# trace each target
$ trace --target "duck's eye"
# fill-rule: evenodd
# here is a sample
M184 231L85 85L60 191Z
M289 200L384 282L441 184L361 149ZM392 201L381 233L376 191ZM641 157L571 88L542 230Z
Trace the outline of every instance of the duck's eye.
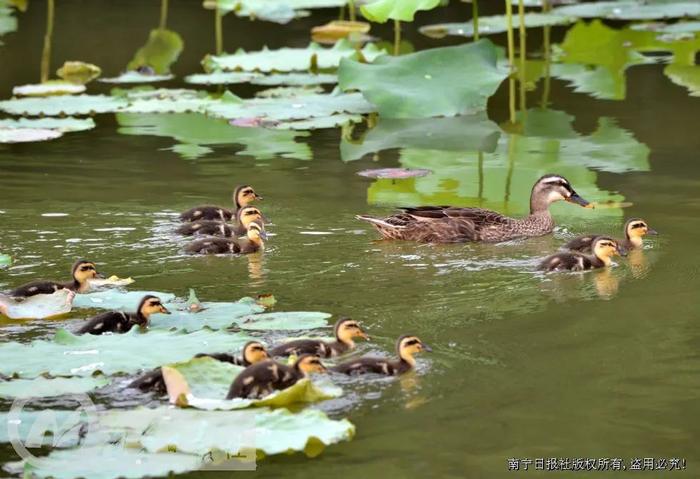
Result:
M252 215L256 215L260 213L259 212L254 210L250 210L252 211L247 211L245 214L248 216Z
M94 267L89 265L85 265L80 268L80 271L87 271L94 270Z
M635 223L637 224L633 224L631 228L634 229L642 228L646 227L646 224L642 223Z
M243 193L245 195L249 195L253 193L253 191L251 190L244 190Z
M161 303L159 302L152 302L151 301L150 306L154 307L161 306Z
M405 344L406 346L415 345L420 343L420 341L416 339L414 339L407 341Z

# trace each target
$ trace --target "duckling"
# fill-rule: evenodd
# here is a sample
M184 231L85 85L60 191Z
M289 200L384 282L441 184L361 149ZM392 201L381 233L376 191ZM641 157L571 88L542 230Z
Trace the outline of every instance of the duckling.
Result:
M217 206L205 205L192 208L182 213L180 216L181 221L213 220L228 221L234 217L238 209L249 204L254 201L264 199L249 185L242 185L236 187L233 193L233 197L234 209L228 209Z
M657 231L651 229L643 219L637 218L633 218L626 222L624 228L625 240L616 240L621 247L626 250L641 248L643 244L643 237L648 234L653 235L658 235ZM564 249L586 253L590 253L593 241L598 235L587 235L575 238L564 245Z
M581 271L602 268L610 265L612 256L617 255L626 256L627 252L612 238L603 236L599 236L594 239L592 245L593 255L586 254L574 251L558 253L545 258L540 264L538 269L546 271Z
M244 345L240 357L232 355L228 353L202 353L195 355L196 358L205 357L210 357L219 361L246 367L256 363L271 359L263 344L257 341L249 341ZM142 391L154 391L160 394L166 394L167 388L163 376L161 368L156 368L131 382L127 387L138 389Z
M565 178L558 175L544 175L534 184L530 199L530 214L522 218L511 218L494 211L472 207L428 206L400 208L404 211L382 219L364 215L355 216L357 219L371 223L385 239L405 240L428 243L442 243L475 241L486 242L500 242L520 238L535 237L551 233L555 225L548 206L557 201L564 200L585 207L590 204L577 194Z
M336 323L334 327L334 333L336 340L332 342L327 342L314 339L303 339L290 341L279 345L270 350L271 356L284 356L306 354L315 354L322 358L334 357L345 353L355 348L354 338L360 337L369 340L369 336L365 333L357 322L350 318L341 318Z
M186 252L194 254L248 254L256 252L260 250L264 247L264 242L267 238L262 221L253 221L248 226L247 237L239 239L219 238L215 237L194 241L186 247Z
M103 313L91 318L74 333L77 334L87 334L100 335L107 332L118 333L125 333L132 329L133 326L147 327L150 315L158 313L170 314L158 297L150 295L145 295L141 300L135 313L129 313L114 311Z
M68 289L75 292L82 293L88 291L90 287L88 279L101 278L104 276L97 272L95 263L90 261L80 260L73 264L71 272L73 280L65 283L50 281L34 281L19 287L9 292L9 295L13 297L28 297L40 294L51 294L61 289Z
M228 393L226 399L241 398L261 398L277 390L286 389L311 373L322 373L328 371L317 356L310 354L303 354L297 360L293 366L284 365L271 360L257 363L246 368L233 380Z
M411 335L403 335L397 340L396 349L399 360L388 360L384 358L367 357L363 357L345 362L331 368L332 371L349 375L370 373L374 373L388 375L400 375L414 368L416 363L413 356L423 351L432 352L431 348L420 340L417 336Z
M201 220L183 224L176 230L178 234L187 235L191 235L195 234L202 235L209 235L230 238L237 237L246 234L248 225L253 221L257 220L264 221L264 217L259 209L253 206L246 206L238 209L235 216L236 220L234 225L229 225L221 221L207 220Z

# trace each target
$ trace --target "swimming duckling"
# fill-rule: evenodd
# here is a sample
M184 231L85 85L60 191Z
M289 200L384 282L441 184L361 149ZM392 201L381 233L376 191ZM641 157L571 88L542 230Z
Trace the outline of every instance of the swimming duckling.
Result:
M256 200L262 200L263 198L255 192L255 191L250 185L242 185L235 188L233 195L234 209L228 209L217 206L207 205L198 206L184 212L180 216L181 221L213 220L228 221L232 219L240 208L247 205Z
M230 387L226 399L241 398L260 398L270 394L275 390L286 389L311 373L322 373L327 371L317 355L305 354L299 357L293 366L284 365L271 360L257 363L248 367L236 377Z
M219 361L246 367L256 363L271 359L263 344L257 341L249 341L244 345L240 357L232 355L228 353L202 353L195 355L196 358L205 357L210 357ZM142 391L154 391L160 394L166 394L167 388L163 376L161 368L156 368L131 382L127 387L138 389Z
M238 239L222 238L214 237L195 241L186 247L186 252L194 254L248 254L256 252L264 247L264 242L267 238L262 221L253 221L248 226L247 237Z
M236 213L236 219L235 224L229 225L221 221L209 220L201 220L183 224L176 230L179 234L186 235L191 235L195 234L202 235L209 235L230 238L237 237L246 234L248 225L253 221L257 220L264 221L264 217L259 209L253 206L246 206L239 209Z
M627 252L621 248L619 244L612 238L603 236L599 236L594 239L592 245L593 255L586 254L574 251L558 253L545 258L540 264L538 269L546 271L581 271L602 268L610 265L612 256L619 255L626 256Z
M530 214L522 218L511 218L494 211L471 207L429 206L400 208L404 211L382 219L364 215L355 218L372 223L384 239L404 240L431 243L465 242L469 241L500 242L514 239L539 236L551 233L555 225L548 207L553 203L562 200L586 207L589 203L577 194L565 178L558 175L545 175L534 184L530 199Z
M334 357L347 352L355 348L354 338L360 337L369 340L369 336L365 333L357 322L350 318L341 318L336 323L334 327L334 333L336 340L332 342L326 342L321 340L311 339L302 339L286 342L275 347L270 350L271 356L284 356L306 354L315 354L322 358Z
M88 291L90 287L88 279L99 278L103 276L96 271L96 264L90 261L78 260L72 267L71 273L73 281L64 283L51 281L34 281L19 287L9 292L9 295L13 297L28 297L40 294L51 294L61 289L68 289L80 293Z
M653 235L658 235L657 231L649 228L647 223L643 219L637 218L633 218L626 222L624 228L625 240L616 240L619 245L624 249L628 250L641 248L643 244L643 237L648 234ZM575 238L564 245L564 249L586 253L590 253L593 240L598 236L594 235L588 235Z
M135 326L145 327L148 326L149 318L152 314L160 313L167 314L171 314L163 305L161 301L158 297L150 295L146 295L141 300L135 313L129 313L113 311L100 314L91 318L74 333L77 334L89 334L98 335L109 332L116 333L124 333L130 330Z
M409 335L403 335L398 340L396 344L396 349L399 360L390 360L383 358L367 357L363 357L345 362L331 368L332 371L350 375L357 374L374 373L388 375L400 375L414 368L416 363L414 355L423 351L432 352L431 348L420 340L417 336Z

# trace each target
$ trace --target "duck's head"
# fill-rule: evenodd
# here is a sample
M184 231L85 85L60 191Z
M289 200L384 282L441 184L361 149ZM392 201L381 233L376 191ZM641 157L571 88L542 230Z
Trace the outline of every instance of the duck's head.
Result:
M247 226L247 238L252 242L257 244L261 244L267 239L267 235L265 231L263 222L259 220L253 221Z
M619 243L610 237L600 236L593 241L592 250L595 256L601 260L607 265L609 265L613 256L617 255L626 256L627 252Z
M75 262L72 268L72 275L75 281L80 284L84 284L88 279L99 278L103 276L97 272L95 263L88 261L84 260L80 260Z
M294 365L294 368L306 375L314 373L323 373L328 372L326 368L322 363L319 357L315 355L311 354L302 354L297 360Z
M250 223L257 220L264 221L265 219L261 212L257 207L253 206L246 206L239 209L237 213L237 222L244 227L247 228Z
M144 319L148 319L152 314L162 313L163 314L170 314L170 311L166 309L162 302L158 297L151 295L144 296L139 304L138 311L138 315L144 318Z
M641 246L642 242L642 237L648 234L653 235L659 234L653 229L649 228L648 224L642 219L638 218L634 218L627 221L625 225L625 235L628 240L637 247Z
M350 346L354 346L353 338L363 338L369 341L370 337L366 334L357 321L346 317L347 318L342 318L337 321L334 328L334 333L337 340Z
M255 363L270 359L270 357L263 344L257 341L250 341L244 345L242 353L242 357L247 364L255 364Z
M531 213L546 210L552 203L562 200L580 205L586 207L590 203L576 193L567 179L559 175L550 174L542 177L534 184L531 195Z
M256 200L263 200L262 196L258 195L253 188L249 185L242 185L235 188L233 195L233 201L238 208L240 208L249 204Z
M432 352L431 348L416 336L412 335L403 335L398 339L396 347L397 349L397 353L400 359L407 362L413 366L415 365L414 355L424 351L428 352Z

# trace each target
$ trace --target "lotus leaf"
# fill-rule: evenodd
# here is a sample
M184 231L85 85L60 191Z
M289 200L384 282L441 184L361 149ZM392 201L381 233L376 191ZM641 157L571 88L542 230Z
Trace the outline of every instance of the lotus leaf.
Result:
M679 34L700 32L700 21L689 21L687 22L678 22L673 24L657 23L646 23L633 25L629 27L633 30L646 31L650 31L658 33L675 34Z
M100 113L113 112L126 107L128 103L124 98L102 95L71 95L69 96L56 96L44 98L25 98L0 101L0 110L15 115L40 116L85 115Z
M366 39L370 38L366 35L370 29L370 24L365 22L337 20L334 20L321 26L313 27L311 31L312 35L312 41L320 43L326 43L333 44L339 40L345 38L350 38L357 42L360 39Z
M0 267L4 267L8 266L12 264L12 258L10 255L4 254L0 254Z
M84 393L105 386L110 383L109 379L103 376L96 377L56 378L48 379L43 377L39 377L34 379L17 379L9 381L0 382L0 396L4 397L19 398L46 397L57 396L67 394L75 394Z
M488 97L492 95L507 76L507 71L497 65L497 50L489 40L481 40L474 43L426 50L399 57L384 56L377 58L373 64L364 64L348 59L343 59L339 71L339 86L343 89L359 89L367 100L377 106L381 116L392 118L421 118L435 116L452 116L485 110Z
M101 69L96 65L79 61L67 61L57 71L57 75L64 80L75 84L84 85L88 83L101 75Z
M185 77L185 82L192 84L207 85L234 84L251 82L253 80L263 77L262 74L250 72L228 72L216 71L211 73L195 74Z
M284 48L276 50L263 49L259 51L249 52L238 50L235 54L218 56L208 56L204 61L204 66L208 71L219 70L230 71L241 70L245 71L282 72L301 71L308 70L313 65L320 69L330 69L338 67L342 58L350 57L356 55L357 51L351 43L346 41L340 41L331 48L326 48L314 43L309 44L306 48ZM385 53L369 43L359 51L368 62Z
M98 288L106 286L126 286L135 282L131 277L125 278L119 278L117 275L113 275L107 278L96 278L88 279L88 282L91 288Z
M689 90L691 96L700 97L700 66L696 65L669 65L664 68L664 73L674 84L685 87Z
M61 132L54 130L39 128L4 128L0 127L0 144L7 143L17 143L34 142L52 140L62 136Z
M151 68L156 75L167 75L170 71L170 66L177 60L183 48L183 42L180 36L175 32L164 29L154 29L150 33L146 44L137 51L134 57L127 66L127 70L138 70L141 68Z
M409 22L412 22L417 11L431 10L440 4L440 0L376 0L361 6L361 11L364 17L371 21L376 22L383 23L390 19Z
M267 313L251 315L236 319L240 328L248 330L299 330L321 328L328 326L326 320L330 318L330 314L319 312L276 312L272 313Z
M146 295L153 295L158 297L164 302L168 303L175 300L175 295L170 293L149 291L131 291L127 292L113 289L77 295L73 303L76 308L92 308L112 310L123 310L130 311L135 310L141 299Z
M95 127L95 121L89 118L84 119L78 118L68 117L66 118L50 118L32 119L28 118L8 119L0 119L0 128L18 128L47 129L62 132L73 132L89 130Z
M301 86L306 85L329 84L337 83L337 75L333 74L296 73L280 73L282 74L261 75L252 80L251 83L259 85L269 85L267 86L280 85Z
M0 36L4 35L8 33L16 31L17 27L17 20L12 14L12 10L0 4ZM2 43L0 40L0 46Z
M559 7L553 10L553 13L582 18L602 18L622 20L648 20L666 18L695 17L700 15L700 3L693 1L673 1L653 3L641 0L634 1L624 0L620 1L604 1Z
M29 97L44 97L58 95L69 95L83 93L86 89L85 85L76 84L66 81L51 80L47 82L39 84L31 84L14 87L12 91L13 95Z
M75 294L65 289L63 289L49 295L45 294L37 295L18 301L0 293L0 314L4 315L12 319L42 319L61 315L70 312L72 308L72 304Z
M471 37L474 35L474 27L473 23L449 23L421 26L420 32L432 38L443 38L448 35ZM575 18L566 16L548 13L527 13L524 17L524 23L527 28L533 28L537 27L569 24L574 22ZM507 31L507 17L503 15L491 16L479 17L478 27L480 36L502 33ZM518 19L513 19L514 27L519 26Z
M249 297L236 302L208 302L202 303L202 308L198 313L187 310L174 310L170 307L172 315L158 315L153 317L151 323L151 329L164 329L194 331L204 328L215 329L224 329L232 325L240 318L263 311L264 307L257 304Z
M344 6L348 0L205 0L205 6L212 8L218 8L225 13L234 11L237 16L254 18L283 24L287 23L296 17L305 15L305 9L337 7Z
M175 77L171 74L150 74L140 73L136 71L127 71L115 77L102 78L98 81L106 83L124 84L137 83L151 83L171 80Z
M317 86L282 86L265 89L255 93L255 97L260 98L292 98L312 94L323 93L323 87Z
M324 117L317 117L306 120L291 121L279 123L273 127L276 129L304 130L309 130L331 128L348 124L349 123L358 123L362 121L362 115L337 114Z

